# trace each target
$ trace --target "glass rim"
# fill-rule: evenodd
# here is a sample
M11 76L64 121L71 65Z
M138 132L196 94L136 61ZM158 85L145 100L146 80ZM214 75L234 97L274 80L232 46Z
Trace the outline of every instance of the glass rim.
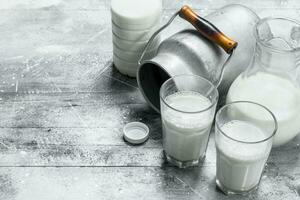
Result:
M218 102L219 94L217 88L213 83L206 79L198 75L188 74L183 74L179 75L176 75L172 77L171 77L167 80L161 85L159 94L160 98L166 106L178 112L189 114L195 114L199 113L204 112L212 108ZM212 85L212 91L214 91L215 90L217 95L214 99L209 106L201 110L197 111L186 111L175 108L167 103L163 97L162 99L162 88L168 83L172 80L173 80L178 77L185 77L183 76L195 77L198 79L202 79L200 80L207 82L211 87Z
M249 144L254 144L261 143L267 141L273 137L276 133L278 129L278 123L276 118L274 114L265 106L261 104L255 102L249 101L235 101L225 105L221 108L218 111L216 115L215 120L216 127L223 135L232 140L240 143ZM274 129L271 135L262 140L251 142L244 141L236 139L226 134L219 125L218 120L220 113L225 109L235 104L241 104L240 103L245 104L243 103L255 105L262 108L263 109L269 113L273 119L274 125Z
M290 53L295 51L296 50L300 50L300 47L294 48L290 50L280 49L281 48L272 47L268 45L259 38L258 29L258 27L267 21L276 20L281 20L291 22L297 24L300 28L300 22L295 19L283 17L278 17L274 16L276 17L266 17L259 20L256 24L254 28L254 35L257 43L263 46L264 47L270 49L268 50L284 53Z

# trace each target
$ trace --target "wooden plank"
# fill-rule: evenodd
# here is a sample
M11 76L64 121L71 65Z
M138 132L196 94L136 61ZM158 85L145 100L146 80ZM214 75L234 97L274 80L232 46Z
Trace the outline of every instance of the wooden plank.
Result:
M122 137L122 128L113 128L42 128L14 128L0 129L1 155L0 166L115 166L154 166L159 167L164 165L164 158L162 152L161 129L151 132L150 138L144 145L138 146L133 146L126 143ZM277 165L288 165L291 169L300 165L299 152L300 135L287 145L280 148L273 149L268 162L270 166ZM210 139L206 154L206 158L201 164L201 166L215 166L216 153L213 134Z
M13 11L5 11L0 14L5 20L0 31L3 33L0 42L4 44L0 54L2 58L0 63L2 67L0 70L0 93L7 92L33 93L54 92L64 91L69 92L100 91L104 88L110 88L101 81L97 82L101 74L117 79L132 86L137 87L136 81L123 76L111 68L112 60L110 24L109 20L90 21L90 19L105 19L109 18L109 11L100 12L92 11L81 11L77 12L67 11L60 13L61 18L57 17L58 13L54 10L48 10L46 11L20 11L23 15L15 15ZM262 17L271 16L283 16L297 19L300 17L299 10L291 9L256 9L257 13ZM178 18L171 27L162 33L165 38L183 29L191 26L186 22ZM165 10L162 18L165 23L176 10ZM196 10L201 14L205 15L214 10L203 10ZM12 28L21 23L16 31ZM14 50L17 43L20 48ZM32 40L32 38L39 38L39 40ZM77 46L73 45L74 41L76 41ZM26 49L34 49L30 52ZM48 21L49 17L54 19ZM84 27L80 24L86 24ZM102 31L103 27L107 27Z
M109 10L111 0L89 0L85 1L75 0L54 0L50 1L42 0L33 4L30 0L24 0L22 1L16 1L4 2L0 4L0 9L5 10L15 10L42 9L47 10L51 9L70 10ZM169 0L163 0L163 5L165 9L176 9L185 4L189 5L196 9L216 9L223 6L230 4L241 4L253 8L300 8L300 4L298 0L263 0L265 1L258 0L254 0L250 1L246 0L193 0L183 0L179 1Z
M68 11L56 9L50 9L48 10L21 10L17 11L11 10L2 10L0 13L0 27L1 35L0 42L2 46L0 50L1 62L6 61L12 61L16 60L22 61L23 67L30 67L30 64L42 64L47 65L46 61L50 62L53 57L62 61L68 61L72 62L80 59L81 63L86 62L94 61L94 64L99 61L96 54L94 59L93 57L96 53L100 54L106 51L111 51L112 47L111 43L110 12L105 10L101 11ZM67 55L78 55L73 57Z
M13 11L7 11L2 11L0 15L1 17L0 22L2 26L0 27L1 35L0 41L4 48L0 51L3 58L8 59L24 57L23 61L34 55L42 55L44 59L54 54L64 55L62 54L73 55L85 49L93 52L112 51L111 38L110 11L75 11L51 10L17 11L23 14L18 15ZM256 8L254 9L260 16L281 15L294 18L299 18L299 9L293 8L288 9L284 8L270 9ZM164 10L163 21L165 22L177 9ZM208 9L198 9L199 14L204 16L216 9L210 8ZM181 24L176 25L176 22L171 26L180 28ZM9 50L18 44L18 48L13 51ZM94 60L90 55L89 59ZM31 51L26 50L30 47ZM179 23L184 20L178 20ZM68 59L62 57L61 59ZM85 59L81 57L80 59Z
M75 11L53 10L35 10L33 11L17 11L23 13L18 15L13 11L2 11L0 20L1 26L0 28L1 34L0 42L3 48L0 49L2 60L19 59L23 62L18 64L31 64L24 62L34 56L33 64L38 64L34 60L40 60L40 64L47 65L43 62L52 62L56 59L48 60L52 55L61 55L56 58L66 62L70 58L69 55L73 55L72 59L84 60L84 57L77 54L85 50L85 52L91 50L95 52L112 51L111 37L110 20L102 20L110 18L110 11ZM276 14L294 18L299 18L299 10L278 8L279 9L267 9L255 8L259 15L267 16ZM182 23L184 20L176 20L172 26L178 29L185 26L186 22ZM164 22L176 11L174 10L165 10L163 17ZM215 10L211 8L197 10L200 14L205 15ZM92 60L99 62L93 58L91 52L88 52L91 54L85 62ZM17 45L19 49L10 49Z
M1 199L27 200L32 199L54 200L63 199L67 200L96 199L187 199L197 197L192 190L171 175L165 174L158 168L70 168L36 168L32 169L26 168L21 168L14 173L15 169L0 169L1 179L4 184L2 188Z
M5 167L13 167L17 166L24 167L47 167L52 166L56 167L83 166L97 167L106 166L117 167L130 166L134 167L145 166L161 166L164 161L162 158L162 152L161 148L143 147L135 147L120 145L108 145L110 146L90 145L68 144L60 145L40 144L31 142L23 145L14 144L18 149L2 150L1 157L0 166Z
M7 127L71 127L114 127L124 123L130 120L138 120L144 118L144 120L151 120L150 117L158 117L154 111L149 108L141 97L136 95L140 93L135 89L133 93L105 94L97 94L93 96L98 99L92 99L92 95L82 94L82 97L88 99L87 102L82 99L69 99L65 101L27 101L3 102L0 104L1 110L5 115L0 115L0 127L6 128ZM91 96L91 101L87 98ZM147 115L147 118L142 117ZM143 104L139 104L140 101Z
M10 10L17 10L42 9L47 10L52 9L73 10L95 10L108 9L106 0L88 0L84 1L76 0L50 0L52 1L46 0L40 0L36 2L32 3L32 1L30 0L24 0L20 1L15 1L1 2L0 5L0 9L5 10L3 9Z
M16 200L49 199L79 199L197 199L240 199L240 196L228 197L217 191L215 187L215 147L212 137L209 144L206 158L200 167L184 170L180 170L165 163L162 152L161 139L161 119L146 105L137 88L136 81L123 76L111 67L112 61L112 49L110 23L109 0L90 0L86 1L74 0L43 0L33 3L29 0L0 2L0 45L0 156L0 199ZM273 149L259 189L242 199L275 199L298 199L300 192L300 164L299 153L300 135L290 143L277 149ZM299 18L299 0L282 1L251 1L241 0L237 2L253 7L261 17L276 15ZM122 126L129 121L142 121L149 125L151 132L150 138L143 146L130 146L122 140ZM226 4L236 2L232 0L200 1L196 0L178 1L164 0L164 23L182 4L187 3L204 15ZM165 37L187 26L186 22L179 19L164 33Z
M195 168L187 170L181 170L174 168L165 167L161 168L153 167L145 167L135 168L129 167L117 168L113 167L105 168L80 168L76 167L62 168L0 168L1 190L0 195L1 199L16 200L30 200L34 199L53 200L57 200L62 199L66 200L99 199L176 199L198 199L213 200L217 199L222 200L239 200L242 196L226 196L216 190L215 183L215 167L206 166L208 167ZM282 167L277 176L274 168L263 175L259 189L242 198L246 200L259 199L265 200L270 199L276 200L285 199L299 199L299 173L296 173L294 177L289 177L288 167ZM293 170L300 170L298 168Z

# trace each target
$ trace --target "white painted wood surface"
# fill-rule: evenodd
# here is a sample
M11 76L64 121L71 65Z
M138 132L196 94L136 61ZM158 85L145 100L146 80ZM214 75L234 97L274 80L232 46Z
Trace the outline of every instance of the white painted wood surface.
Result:
M1 0L0 5L0 148L1 152L0 167L0 200L40 200L127 199L262 199L287 200L300 199L300 163L299 152L300 137L295 138L291 143L272 151L269 161L258 190L245 197L227 197L215 189L215 150L213 138L210 141L205 161L199 167L186 170L180 170L165 163L162 152L161 141L161 118L148 107L138 90L135 80L123 76L112 68L112 51L109 0L17 0L7 1ZM239 3L254 9L261 17L272 16L284 16L300 20L300 0L188 0L182 1L164 0L164 22L183 4L188 4L197 10L198 14L205 15L220 7L232 3ZM151 132L150 138L143 146L130 146L123 141L121 128L129 121L142 121L149 125ZM164 36L166 37L188 25L178 18Z

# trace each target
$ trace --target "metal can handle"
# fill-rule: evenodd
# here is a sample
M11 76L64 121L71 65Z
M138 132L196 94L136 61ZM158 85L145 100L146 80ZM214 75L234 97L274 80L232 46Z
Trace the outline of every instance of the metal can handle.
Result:
M138 65L141 65L141 63L148 48L153 41L159 33L170 25L179 13L181 11L176 11L178 12L174 13L167 23L160 28L156 31L153 34L147 43L145 47L146 48L144 48L139 60L138 61Z
M211 23L205 19L196 14L189 6L185 5L170 18L168 22L159 29L153 33L153 34L146 45L138 61L138 65L140 66L146 52L148 48L155 38L161 31L169 26L173 21L176 17L178 15L189 22L197 29L199 33L208 39L217 44L224 49L225 52L229 54L229 55L222 67L220 75L217 79L217 86L219 85L223 75L225 67L232 56L233 53L238 44L237 42L231 39L224 34L216 27Z
M228 37L223 33L215 26L211 23L205 19L201 17L190 8L190 7L186 5L184 6L183 6L179 12L179 16L192 24L203 36L217 44L225 50L228 54L232 52L237 46L238 44L237 42Z

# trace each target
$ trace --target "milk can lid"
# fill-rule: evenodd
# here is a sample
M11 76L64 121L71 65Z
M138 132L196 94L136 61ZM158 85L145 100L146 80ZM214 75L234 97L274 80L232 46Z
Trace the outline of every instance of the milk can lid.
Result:
M124 139L128 142L132 144L139 144L143 143L148 139L149 135L149 130L148 126L143 123L139 122L131 122L127 124L126 124L123 129L123 133Z

